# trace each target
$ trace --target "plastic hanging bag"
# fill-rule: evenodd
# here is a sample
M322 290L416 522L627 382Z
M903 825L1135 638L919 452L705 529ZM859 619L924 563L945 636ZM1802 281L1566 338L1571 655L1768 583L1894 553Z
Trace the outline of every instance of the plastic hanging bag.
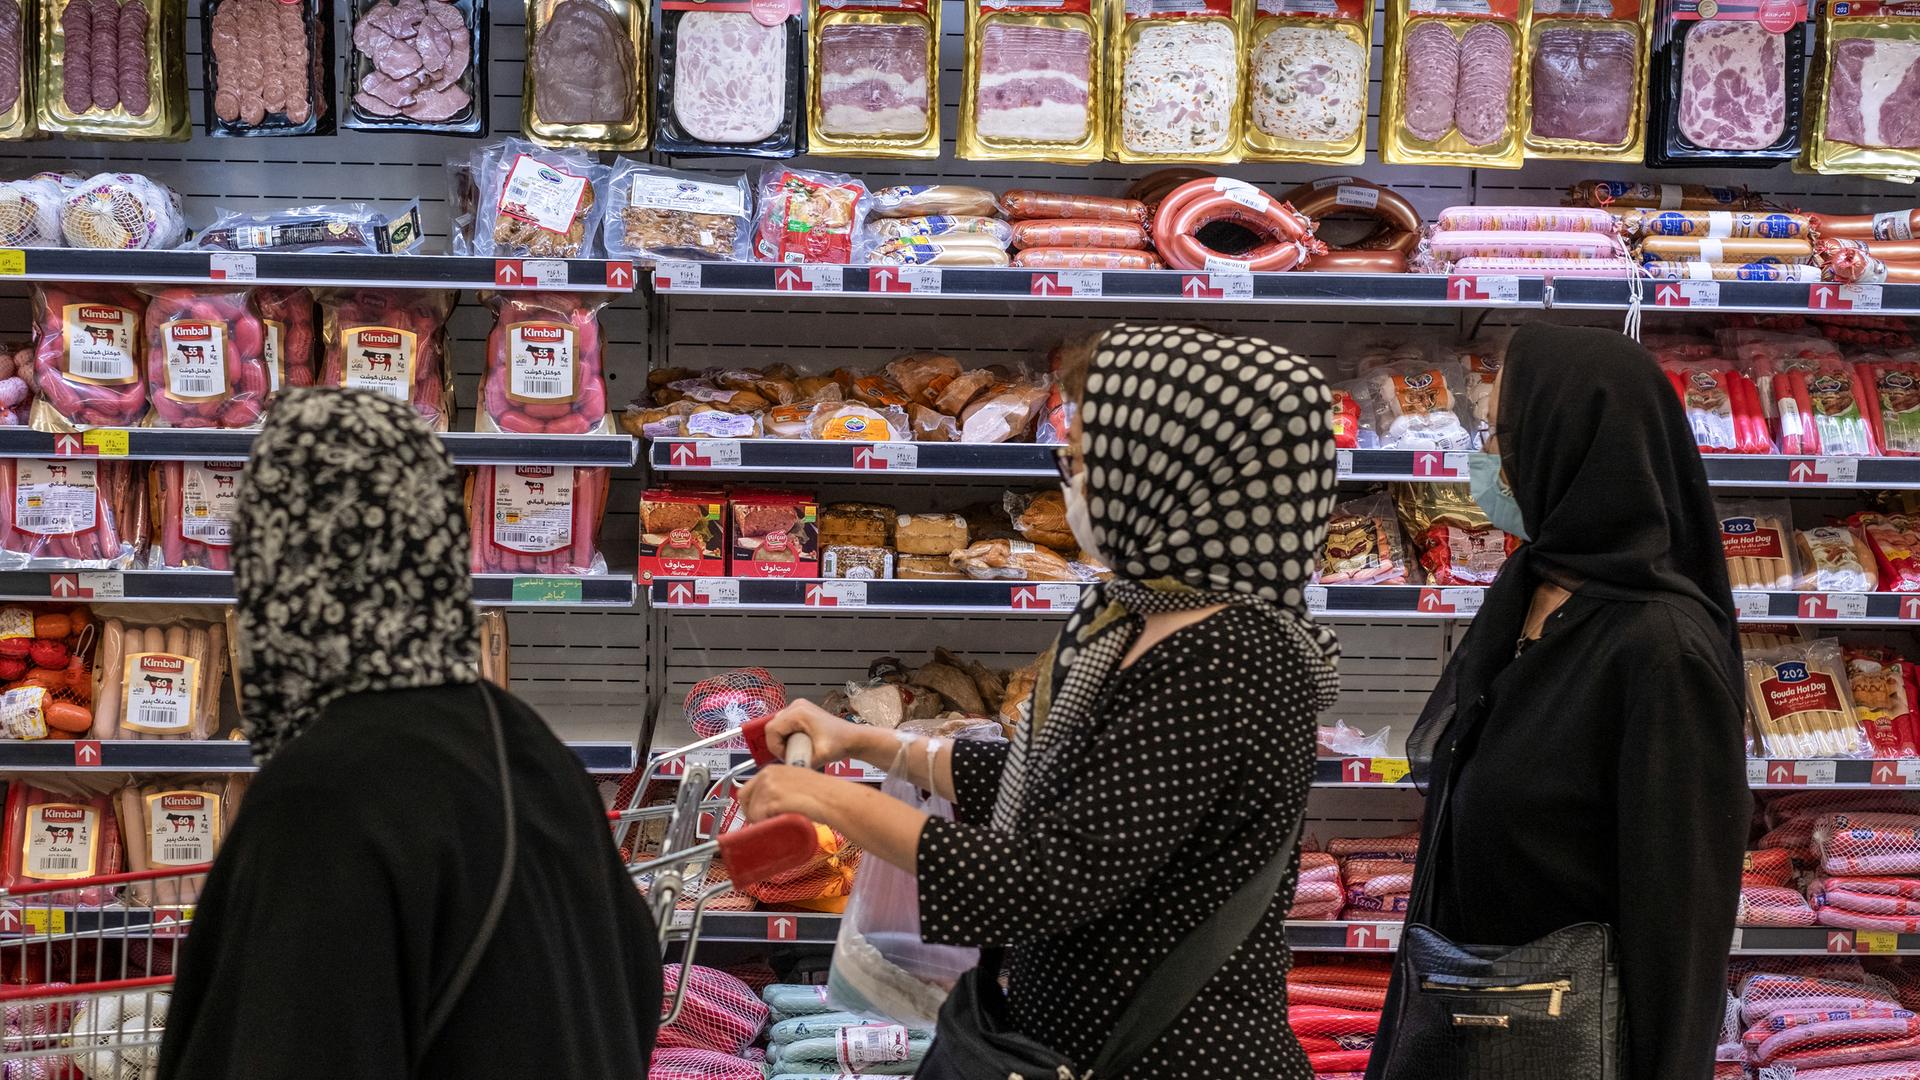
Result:
M760 261L784 263L822 263L845 264L853 261L854 238L866 215L866 184L848 175L773 167L761 175L758 184L759 201L755 225L755 253Z
M509 139L483 158L478 178L479 202L472 235L473 255L503 257L572 258L595 255L604 207L609 167L599 164L591 154L544 148L525 141Z
M488 341L482 408L476 411L476 430L550 434L608 433L611 429L607 414L599 312L606 302L606 297L568 293L498 293L486 297L496 319Z
M143 605L127 614L103 618L93 669L94 725L91 738L129 740L209 740L220 729L221 691L230 662L225 616L219 609L171 608Z
M453 307L454 294L444 291L359 289L355 290L324 290L317 295L323 310L325 362L317 385L363 389L410 403L435 430L446 431L452 410L451 375L445 364L445 322Z
M0 609L0 738L27 741L49 738L85 737L93 725L90 665L98 635L90 612L84 607L12 604Z
M271 385L265 353L265 329L244 288L220 290L178 286L145 290L149 296L145 314L145 371L150 390L149 426L195 428L246 428L258 425Z
M565 466L483 466L475 469L470 496L470 521L473 540L471 568L474 573L541 574L606 574L606 557L597 549L596 536L606 501L608 474L606 469Z
M225 777L168 777L122 788L113 798L126 848L124 852L130 871L168 870L212 861L227 836L247 780L243 774ZM126 897L135 904L172 906L196 903L206 880L203 874L135 882L128 885Z
M120 832L114 825L112 803L108 796L76 797L60 795L26 783L12 783L7 791L4 855L0 855L0 887L88 878L122 871ZM111 886L93 886L38 896L35 903L98 906L110 901L114 891Z
M417 199L398 215L390 216L365 203L317 204L282 210L250 212L216 208L214 221L195 235L191 246L199 250L284 253L405 254L418 246L423 239Z
M173 569L202 568L228 572L231 568L231 531L243 461L164 461L153 466L150 489L153 507L154 537L148 567Z
M1871 758L1872 754L1855 708L1839 643L1831 638L1776 649L1751 652L1745 656L1750 711L1767 758Z
M146 513L142 472L129 463L81 456L58 459L0 459L0 569L127 569L144 545Z
M146 388L140 361L145 299L132 289L111 284L38 285L33 292L35 335L34 384L38 392L31 420L37 430L60 432L98 426L123 427L137 424L146 406Z

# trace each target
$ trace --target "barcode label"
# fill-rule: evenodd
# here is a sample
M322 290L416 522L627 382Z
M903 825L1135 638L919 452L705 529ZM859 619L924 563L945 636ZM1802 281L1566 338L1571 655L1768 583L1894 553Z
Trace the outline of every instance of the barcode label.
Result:
M141 731L167 733L187 732L195 717L195 700L199 666L198 658L165 653L136 653L125 657L123 673L124 696L123 707L123 724Z
M172 398L199 399L219 397L226 392L226 323L207 320L174 320L164 325L166 383L165 394Z
M152 728L162 728L175 726L179 721L172 709L164 707L146 707L139 710L135 722L137 726Z
M214 385L210 379L194 377L178 377L173 380L173 387L181 394L192 396L204 396L214 392Z
M94 529L97 523L97 465L83 460L47 461L24 459L19 462L13 510L16 530L46 536L67 535Z
M525 378L522 383L526 393L531 396L559 396L563 391L562 383L555 379L545 379Z
M496 542L504 546L526 546L547 550L555 547L553 534L547 530L502 527L494 529Z
M94 379L111 379L119 376L125 369L125 363L114 357L102 356L93 352L81 352L73 355L69 369L71 374Z
M505 466L494 469L493 521L491 531L493 545L511 551L534 554L557 551L573 544L574 470L569 466Z
M42 868L49 871L72 870L78 869L81 863L78 857L49 855L42 857L39 861Z

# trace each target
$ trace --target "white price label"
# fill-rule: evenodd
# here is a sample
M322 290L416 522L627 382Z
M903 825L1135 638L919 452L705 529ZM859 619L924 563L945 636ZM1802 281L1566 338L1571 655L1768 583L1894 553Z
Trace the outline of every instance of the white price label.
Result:
M806 585L805 602L810 606L863 607L867 605L867 582L860 580L828 580Z
M565 287L568 283L568 274L566 261L557 259L526 259L521 261L521 268L528 284L544 287Z
M808 289L817 292L842 292L844 279L842 268L836 265L824 265L804 264L798 267L801 279L805 282Z
M1844 619L1863 619L1867 617L1868 595L1861 593L1836 593L1828 595L1828 602L1833 618Z
M1770 595L1764 592L1735 592L1733 596L1735 603L1737 617L1745 620L1763 619L1768 616L1770 609Z
M714 468L737 467L741 466L741 445L737 439L697 439L670 443L668 451L669 468Z
M83 572L78 573L79 585L84 594L90 594L93 599L120 599L126 596L124 575L119 572L107 571Z
M1766 783L1769 769L1769 762L1762 759L1747 759L1747 778L1750 786L1756 786Z
M1465 615L1477 613L1481 608L1486 591L1484 587L1450 587L1440 589L1442 603L1451 607L1456 614Z
M732 752L726 749L716 748L707 748L688 752L682 756L686 768L705 767L711 778L725 772L732 766Z
M699 448L704 450L710 467L739 467L742 463L741 441L732 439L702 440Z
M1042 607L1052 610L1070 610L1078 605L1082 591L1080 585L1060 583L1047 584L1043 583L1033 586L1036 598Z
M917 468L917 445L912 443L874 443L855 446L853 453L853 468L866 470L912 470Z
M654 288L659 292L698 289L702 282L700 264L688 261L663 261L656 264L653 273Z
M1879 284L1847 285L1824 283L1811 286L1809 294L1809 307L1824 311L1847 310L1859 312L1876 312L1882 310L1883 288Z
M256 258L253 254L243 253L217 252L210 255L210 277L221 280L234 281L253 281L257 279Z
M1826 483L1851 485L1858 481L1859 459L1851 457L1824 457L1815 459L1814 465L1816 474L1824 477Z
M1218 298L1231 299L1251 299L1253 295L1254 280L1251 272L1215 272L1207 275L1209 287Z
M1321 614L1326 612L1328 605L1328 590L1326 586L1310 585L1305 588L1305 599L1307 610L1313 614Z
M1920 759L1899 759L1874 761L1869 778L1871 784L1877 786L1900 786L1909 787L1920 786Z
M1345 479L1351 477L1354 469L1353 456L1353 450L1336 450L1336 478Z
M694 582L694 593L697 603L703 603L710 606L737 606L740 602L740 582L733 578L696 578Z
M942 268L935 266L896 266L876 268L869 272L872 291L880 292L936 295L941 293L943 288Z
M1055 280L1064 292L1072 296L1097 298L1102 296L1102 275L1100 271L1088 270L1064 270L1053 273Z
M1519 278L1515 276L1452 275L1448 278L1446 298L1451 301L1466 303L1517 303L1519 298Z
M1720 283L1716 281L1661 281L1653 287L1653 305L1657 307L1718 307L1720 300Z
M1750 782L1778 786L1806 785L1811 786L1830 786L1835 782L1837 771L1835 762L1830 760L1771 760L1761 763L1766 767L1761 780L1753 781L1751 766L1749 771Z

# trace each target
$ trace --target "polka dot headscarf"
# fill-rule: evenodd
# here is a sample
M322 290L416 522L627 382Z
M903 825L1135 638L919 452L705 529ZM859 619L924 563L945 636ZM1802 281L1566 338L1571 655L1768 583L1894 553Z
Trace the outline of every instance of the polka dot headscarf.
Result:
M1231 337L1184 325L1137 326L1122 323L1107 333L1095 351L1080 404L1081 450L1093 538L1115 572L1114 579L1088 591L1055 645L1049 678L1037 690L1030 716L1016 736L995 810L995 828L1016 828L1027 763L1045 770L1048 747L1060 745L1059 732L1085 720L1142 627L1141 615L1229 603L1253 606L1280 622L1314 674L1312 686L1282 690L1307 693L1317 711L1330 706L1337 691L1338 638L1307 616L1305 599L1336 493L1330 390L1314 365L1258 338Z

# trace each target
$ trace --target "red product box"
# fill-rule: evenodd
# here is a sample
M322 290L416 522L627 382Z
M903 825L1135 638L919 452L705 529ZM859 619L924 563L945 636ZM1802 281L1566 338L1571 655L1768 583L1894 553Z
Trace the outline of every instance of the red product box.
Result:
M664 487L644 490L640 501L641 525L638 571L643 583L658 577L718 577L727 574L726 497L721 491Z
M813 495L784 491L744 488L729 493L730 575L737 577L811 578L819 576L818 503Z

